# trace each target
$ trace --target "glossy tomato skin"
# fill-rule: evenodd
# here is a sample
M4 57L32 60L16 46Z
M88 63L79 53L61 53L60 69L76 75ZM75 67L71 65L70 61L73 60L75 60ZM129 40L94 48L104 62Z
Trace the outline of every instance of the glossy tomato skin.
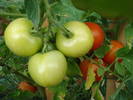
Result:
M93 68L94 71L96 75L95 78L97 79L94 81L98 82L102 79L101 78L97 73L97 69L98 71L99 66L96 64L91 63L89 60L83 60L80 64L80 69L83 76L83 79L86 80L87 78L89 68Z
M40 85L41 86L45 87L54 86L60 83L64 78L66 74L67 68L67 64L66 59L62 53L56 50L55 50L42 54L40 53L36 54L30 58L28 65L28 69L29 73L34 81Z
M36 87L29 84L28 82L23 81L19 83L18 89L22 90L23 91L29 91L34 93L38 90L37 89Z
M85 22L85 23L91 30L93 34L94 40L94 41L93 45L92 50L95 50L100 47L103 43L105 38L105 34L103 30L100 26L100 25L97 24L92 22Z
M40 38L38 37L33 36L32 37L31 32L33 25L31 21L27 19L23 18L19 18L15 20L10 23L7 27L4 33L5 42L8 48L15 54L19 56L30 56L37 52L41 47L42 46L42 42Z
M74 35L70 38L68 38L63 35L61 30L59 30L56 36L56 45L57 47L64 55L72 57L79 57L85 55L92 47L94 39L91 31L84 23L76 21L72 21L70 22L69 22L65 24L65 28L66 28Z
M116 40L112 40L110 45L110 49L104 57L103 60L105 63L112 64L116 58L116 53L119 49L124 47L124 45L120 42ZM120 61L121 61L121 60L120 59Z

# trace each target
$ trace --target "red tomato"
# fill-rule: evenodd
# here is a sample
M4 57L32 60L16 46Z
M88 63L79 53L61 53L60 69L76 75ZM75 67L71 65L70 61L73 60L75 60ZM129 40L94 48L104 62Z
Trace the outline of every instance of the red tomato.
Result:
M83 75L83 79L86 80L87 78L87 76L89 68L93 68L94 71L96 75L95 77L97 82L101 80L101 78L102 77L98 76L97 71L99 67L97 64L94 64L89 61L89 60L85 60L80 63L80 68L81 72ZM104 64L103 65L104 67Z
M90 28L92 32L94 37L94 41L93 45L92 50L96 50L98 48L103 44L105 36L103 29L97 24L92 22L86 22L85 24Z
M109 64L112 64L116 57L116 53L119 49L124 47L124 45L120 42L116 40L112 40L110 46L111 48L104 57L103 60L105 62ZM117 60L121 62L122 60L121 59Z
M33 93L37 91L37 88L33 86L26 82L22 81L23 82L19 83L18 89L22 90L23 91L28 91L33 92Z

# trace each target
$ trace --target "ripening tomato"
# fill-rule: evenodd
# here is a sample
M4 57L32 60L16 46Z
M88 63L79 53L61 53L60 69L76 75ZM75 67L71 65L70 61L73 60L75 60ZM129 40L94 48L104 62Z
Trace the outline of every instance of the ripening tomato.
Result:
M28 82L23 81L19 83L18 89L22 90L23 91L28 91L33 92L33 93L37 91L37 88L36 87L29 84Z
M94 41L93 45L92 50L96 50L98 48L103 44L105 37L104 31L103 30L98 24L91 22L86 22L85 24L90 28L93 34L94 40Z
M54 86L60 83L64 78L66 74L67 68L67 64L65 56L60 52L56 50L52 50L54 51L50 51L46 53L41 54L41 53L36 54L30 58L28 65L28 69L29 73L33 80L41 86L45 87Z
M7 27L4 33L5 42L8 48L15 54L19 56L30 56L34 54L40 49L42 45L42 41L41 38L33 36L31 30L32 32L33 25L31 21L25 18L19 18L15 20L10 23Z
M60 30L59 30L56 36L56 45L57 47L64 55L72 57L79 57L85 55L92 47L94 39L91 31L84 23L76 21L72 21L70 22L69 22L65 24L65 28L69 30L73 35L73 36L69 38L65 37L62 33L64 31Z
M116 40L112 40L110 45L110 49L106 54L103 59L104 62L110 64L114 63L113 62L116 58L116 53L119 49L124 47L124 45L120 42ZM120 59L119 61L121 61Z
M96 75L95 78L97 79L94 81L98 81L97 82L101 80L101 78L102 77L98 76L97 71L99 67L97 64L92 63L88 60L83 60L80 64L80 69L83 76L83 79L86 80L88 75L88 72L89 68L93 68L94 71ZM103 66L104 66L104 65L103 64Z

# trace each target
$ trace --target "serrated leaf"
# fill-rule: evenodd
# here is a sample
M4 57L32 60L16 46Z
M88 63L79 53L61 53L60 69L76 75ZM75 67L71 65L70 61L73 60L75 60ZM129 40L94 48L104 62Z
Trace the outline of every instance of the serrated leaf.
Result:
M77 9L72 5L71 0L61 0L53 6L52 7L52 11L57 18L59 19L61 24L63 24L69 21L76 20L80 20L84 13L83 11Z
M129 47L132 47L133 41L133 33L132 35L133 31L133 25L129 24L128 24L125 29L125 36L127 43Z
M126 70L124 66L122 66L124 65L118 62L116 62L115 66L115 70L118 74L123 76L126 75Z
M32 20L33 23L35 28L38 28L38 26L40 22L40 11L39 0L26 0L24 1L26 12L27 14L29 19Z
M131 60L133 60L133 48L129 49L131 50L123 57Z
M133 61L129 59L125 58L124 57L122 63L128 71L132 74L133 74Z
M89 68L88 71L87 79L85 84L85 88L86 90L90 89L92 85L95 81L95 75L96 75L93 68Z
M123 57L128 54L130 50L128 46L127 46L123 48L121 48L116 52L116 56L119 57Z
M96 50L95 49L94 53L98 58L103 58L108 51L109 50L109 46L105 45L102 46Z

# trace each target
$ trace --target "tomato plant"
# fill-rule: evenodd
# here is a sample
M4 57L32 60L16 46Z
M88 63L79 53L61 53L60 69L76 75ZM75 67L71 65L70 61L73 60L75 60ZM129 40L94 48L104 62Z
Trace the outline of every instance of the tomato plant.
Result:
M50 51L50 52L42 54L37 54L31 57L31 59L29 61L28 66L28 70L30 74L34 81L38 83L40 85L45 87L48 86L53 86L59 84L64 78L66 74L67 67L67 63L65 58L63 54L61 52L57 51Z
M72 37L68 38L63 35L62 36L62 31L59 31L56 37L56 44L57 48L67 56L74 57L79 57L84 55L92 48L93 42L94 41L93 36L89 28L83 23L76 21L71 21L73 22L69 22L65 24L65 26L73 35Z
M88 25L88 26L91 30L93 34L94 40L94 41L93 45L92 50L96 50L98 48L103 44L105 37L104 31L103 30L98 24L91 22L87 22L84 24Z
M104 61L105 62L109 64L113 63L116 58L116 53L119 49L124 47L122 43L118 41L114 40L112 40L110 45L110 49L106 54L103 59Z
M33 25L32 22L27 19L23 18L18 18L20 19L17 19L11 22L7 27L5 31L4 36L6 44L11 51L17 55L22 56L30 56L37 52L40 48L42 46L42 42L40 38L38 37L32 36L31 32L32 30Z
M132 1L130 0L118 0L116 1L110 0L50 0L0 0L0 99L3 100L73 100L86 100L90 99L99 100L103 100L103 98L117 100L132 100L133 96L133 85L132 87L133 81L133 37L133 21L128 19L133 18L132 8L133 10ZM124 47L122 43L125 43Z
M37 88L24 81L23 81L19 83L18 88L19 89L23 91L28 91L33 92L33 93L37 91Z

